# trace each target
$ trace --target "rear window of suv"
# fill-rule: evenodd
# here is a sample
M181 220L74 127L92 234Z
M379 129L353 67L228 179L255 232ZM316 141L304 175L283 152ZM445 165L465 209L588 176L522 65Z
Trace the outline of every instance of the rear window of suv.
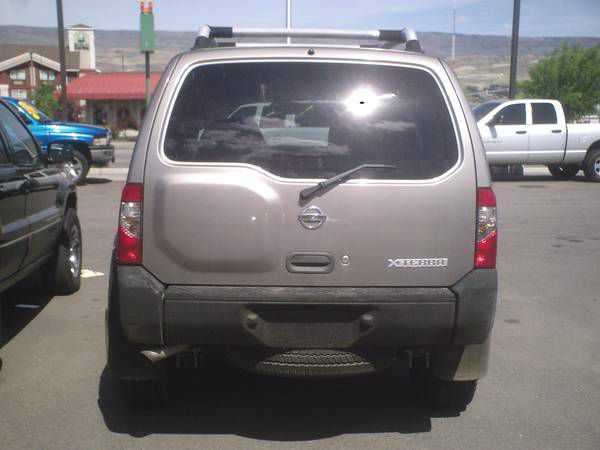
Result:
M342 63L296 62L247 62L199 66L189 73L180 90L168 123L164 149L165 154L171 161L201 163L242 163L254 165L276 175L287 178L327 178L362 164L386 164L397 166L395 170L362 172L361 177L376 179L428 179L441 175L455 165L458 159L457 141L452 119L441 91L431 74L421 69L405 67Z

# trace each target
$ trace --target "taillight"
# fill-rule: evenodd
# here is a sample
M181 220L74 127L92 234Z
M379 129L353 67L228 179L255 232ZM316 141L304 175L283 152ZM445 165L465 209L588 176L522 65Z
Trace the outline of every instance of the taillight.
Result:
M119 216L119 221L117 241L117 264L140 265L142 261L142 218L143 196L143 184L128 183L125 186L122 193Z
M475 249L475 268L493 268L496 266L497 244L497 231L496 198L492 188L479 188L477 192L477 233Z

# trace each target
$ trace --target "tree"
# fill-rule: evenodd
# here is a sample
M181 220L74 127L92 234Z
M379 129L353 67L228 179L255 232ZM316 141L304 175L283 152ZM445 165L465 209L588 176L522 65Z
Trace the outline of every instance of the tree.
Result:
M593 113L600 102L600 45L585 49L578 46L571 47L566 44L554 51L551 56L542 60L529 70L530 80L522 82L519 87L521 95L530 98L545 98L559 100L563 105L568 121L575 120L584 115Z
M51 117L55 118L58 117L58 113L60 112L60 106L58 101L55 95L55 86L48 84L41 84L32 94L32 100L36 107Z

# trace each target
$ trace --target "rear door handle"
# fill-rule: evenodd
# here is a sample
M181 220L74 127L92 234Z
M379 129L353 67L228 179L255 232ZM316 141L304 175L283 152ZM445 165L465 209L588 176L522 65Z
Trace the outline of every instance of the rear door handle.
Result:
M526 134L527 132L528 131L520 130L515 132L517 133L515 134Z
M289 272L296 273L310 273L314 274L321 273L319 274L329 273L333 270L334 264L334 259L332 255L328 253L307 252L305 253L297 253L289 255L286 259L286 267Z
M563 131L559 129L554 129L556 130L552 130L552 133L560 133Z

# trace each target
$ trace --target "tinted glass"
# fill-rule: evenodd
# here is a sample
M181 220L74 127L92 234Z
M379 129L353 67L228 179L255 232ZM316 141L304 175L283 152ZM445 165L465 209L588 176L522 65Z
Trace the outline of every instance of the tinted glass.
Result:
M477 121L478 121L486 115L493 109L499 105L501 103L495 102L487 102L479 105L474 108L473 111L475 117Z
M8 159L5 145L4 144L2 137L0 135L0 164L6 164L9 162Z
M496 114L494 118L496 125L526 125L526 110L524 104L514 104L506 107L502 109Z
M413 179L433 178L445 172L457 162L458 152L453 124L440 89L431 75L419 69L353 64L265 62L259 63L237 63L197 67L189 74L181 89L170 118L165 141L165 153L171 160L190 162L237 162L253 164L279 176L291 178L326 178L364 163L395 164L398 169L389 171L365 171L359 175L366 178Z
M42 161L39 154L33 137L28 132L26 128L4 105L0 105L0 124L8 141L8 152L13 162L18 165L36 165Z
M13 104L9 102L7 102L7 106L15 113L28 125L32 124L32 122L28 116L19 108Z
M22 100L18 102L19 107L26 111L35 119L45 123L47 122L51 122L52 120L50 117L27 101Z
M532 114L533 124L557 124L557 117L556 113L555 108L552 104L548 103L532 103Z

